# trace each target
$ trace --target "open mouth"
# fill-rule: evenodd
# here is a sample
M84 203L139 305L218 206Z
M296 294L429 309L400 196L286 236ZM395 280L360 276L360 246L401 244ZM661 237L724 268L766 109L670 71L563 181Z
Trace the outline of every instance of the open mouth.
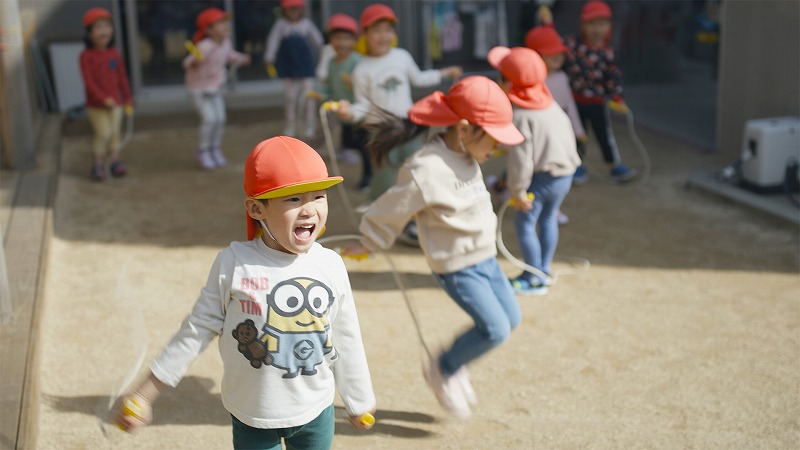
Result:
M295 227L294 231L295 237L297 240L302 242L310 240L314 232L315 226L310 224L308 225L304 225Z

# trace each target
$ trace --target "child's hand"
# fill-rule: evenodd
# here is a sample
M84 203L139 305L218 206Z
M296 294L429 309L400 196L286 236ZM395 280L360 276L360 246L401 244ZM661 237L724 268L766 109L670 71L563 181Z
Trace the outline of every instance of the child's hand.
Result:
M541 24L551 24L553 21L553 17L552 12L547 5L542 5L538 8L537 15L538 19Z
M509 200L509 204L518 210L522 212L526 212L530 211L533 207L533 201L534 197L533 193L524 192L515 195Z
M244 56L242 60L239 65L243 66L247 66L251 64L252 60L250 55L248 54L244 54Z
M151 403L141 396L135 393L124 396L118 403L113 419L114 423L121 429L126 432L130 433L137 428L150 424L152 420L152 407Z
M104 101L105 106L109 108L113 107L117 105L116 101L111 97L107 97Z
M582 134L584 135L577 136L577 141L580 143L584 143L588 142L588 137L586 134Z
M353 242L345 245L340 248L339 252L341 256L349 258L358 260L363 259L369 255L370 250L365 247L362 243L358 242Z
M348 122L353 120L353 116L351 110L351 103L346 100L340 100L332 109L337 115L340 119Z
M441 69L442 76L451 78L452 79L456 79L463 74L463 69L459 66L452 66Z
M367 413L357 416L348 416L349 420L353 427L360 430L368 430L372 428L375 423L375 419L373 415L375 411L374 410L369 413Z
M609 101L608 104L609 109L613 111L624 115L628 114L631 111L623 101Z

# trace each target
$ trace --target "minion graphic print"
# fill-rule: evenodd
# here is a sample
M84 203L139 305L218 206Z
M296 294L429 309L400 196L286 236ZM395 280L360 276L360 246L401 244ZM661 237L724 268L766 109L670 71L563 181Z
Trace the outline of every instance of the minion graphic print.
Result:
M283 281L275 285L267 297L266 323L262 329L264 333L259 339L269 356L263 360L270 365L286 371L283 378L293 378L300 374L309 376L317 373L316 366L323 362L325 356L333 350L329 334L330 326L328 314L334 300L333 291L327 286L317 280L299 277ZM242 352L245 357L249 356Z

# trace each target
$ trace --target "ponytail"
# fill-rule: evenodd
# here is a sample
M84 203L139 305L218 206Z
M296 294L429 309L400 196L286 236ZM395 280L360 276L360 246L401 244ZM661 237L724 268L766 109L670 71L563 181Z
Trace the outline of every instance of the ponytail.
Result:
M364 127L369 132L369 138L365 147L376 166L380 167L386 164L390 151L394 148L414 139L430 127L416 124L408 119L398 117L383 109L379 108L377 110L370 113L378 119L369 121Z

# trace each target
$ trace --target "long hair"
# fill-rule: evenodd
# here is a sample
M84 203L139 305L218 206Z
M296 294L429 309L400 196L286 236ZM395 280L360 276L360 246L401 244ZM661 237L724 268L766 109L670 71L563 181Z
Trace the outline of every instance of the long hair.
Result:
M399 117L381 108L378 108L369 113L377 120L371 120L363 126L369 132L369 138L365 147L375 165L379 167L385 165L389 154L392 149L409 141L426 131L429 127L416 124L406 118Z

